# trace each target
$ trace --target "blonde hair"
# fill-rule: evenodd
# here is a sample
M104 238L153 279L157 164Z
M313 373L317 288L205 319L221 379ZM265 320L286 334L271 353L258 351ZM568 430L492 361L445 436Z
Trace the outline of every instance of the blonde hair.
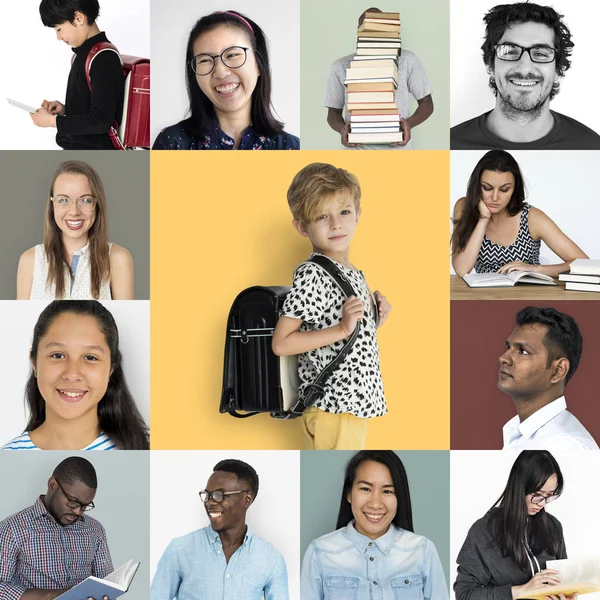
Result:
M44 247L48 262L48 277L46 283L47 288L55 287L55 298L63 298L65 283L65 265L70 275L71 271L62 239L62 232L58 226L54 217L54 208L51 200L53 196L55 182L59 176L66 173L84 175L88 180L92 194L96 201L94 222L88 233L91 280L91 293L94 300L99 297L102 282L110 278L110 267L107 228L106 209L106 199L103 184L97 172L88 163L77 161L62 162L51 181L45 214L44 235Z
M345 191L350 194L356 211L360 210L361 187L356 176L345 170L326 163L311 163L296 174L287 192L288 204L295 220L305 223L309 223L319 215L323 208L335 195Z

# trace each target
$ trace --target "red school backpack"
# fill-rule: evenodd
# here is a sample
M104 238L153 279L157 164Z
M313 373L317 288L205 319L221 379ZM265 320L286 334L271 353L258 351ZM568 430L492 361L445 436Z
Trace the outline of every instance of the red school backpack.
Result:
M117 53L121 61L125 80L125 88L122 119L120 126L115 122L109 131L109 135L115 149L121 150L137 148L150 149L150 60L128 55L121 55L116 47L108 42L99 42L90 50L86 59L85 68L86 79L91 92L90 68L93 60L101 51L111 51Z

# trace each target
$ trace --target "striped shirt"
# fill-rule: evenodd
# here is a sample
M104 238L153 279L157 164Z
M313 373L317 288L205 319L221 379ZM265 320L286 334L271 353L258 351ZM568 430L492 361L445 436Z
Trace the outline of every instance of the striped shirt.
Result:
M102 578L114 571L108 547L104 528L97 520L85 515L71 525L61 526L48 512L40 496L33 505L0 522L0 599L5 600L19 600L27 589L60 589L78 584L91 575Z
M33 442L29 436L29 432L26 432L15 438L0 448L0 450L41 450ZM100 433L98 437L90 444L80 450L113 450L117 449L115 445L106 434Z

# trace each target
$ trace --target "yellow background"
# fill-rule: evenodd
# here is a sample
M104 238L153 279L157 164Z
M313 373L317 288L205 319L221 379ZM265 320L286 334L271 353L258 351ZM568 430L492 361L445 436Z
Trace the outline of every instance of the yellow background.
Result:
M370 289L381 289L393 306L391 316L378 333L384 389L389 412L386 416L370 420L367 448L420 449L449 449L449 296L447 272L448 241L447 204L450 153L439 151L387 152L383 151L209 152L152 152L151 159L151 413L152 449L302 449L303 445L300 420L282 422L263 415L240 420L219 412L227 316L233 300L242 289L255 285L290 285L294 268L311 253L310 243L293 229L285 195L295 173L313 161L328 162L357 174L362 188L362 215L350 251L350 260L365 273Z

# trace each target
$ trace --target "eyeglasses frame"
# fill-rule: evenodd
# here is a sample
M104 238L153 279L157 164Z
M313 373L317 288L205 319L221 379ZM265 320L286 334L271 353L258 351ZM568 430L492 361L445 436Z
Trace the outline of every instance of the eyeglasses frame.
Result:
M205 504L210 500L212 500L217 503L222 503L226 496L242 493L247 493L250 491L248 490L227 491L219 490L209 491L205 489L199 492L198 493L202 502ZM216 500L212 494L217 493L217 492L224 495L222 500ZM207 500L202 500L202 494L204 493L208 494Z
M98 201L96 198L90 195L86 195L76 199L71 198L67 196L50 197L50 200L53 204L55 210L61 211L65 211L69 209L73 204L77 204L79 208L82 212L92 212L97 207ZM80 205L79 202L83 199L93 199L94 203L93 207L89 210ZM64 207L56 204L56 200L61 197L68 198L69 202L68 206Z
M518 62L522 57L524 52L527 52L531 61L537 64L550 64L556 60L556 55L558 48L553 47L540 44L529 47L523 47L517 44L511 43L502 43L494 45L494 51L496 58L505 62ZM512 59L508 59L498 56L498 48L504 46L509 46L521 49L521 53L518 58ZM530 51L537 48L543 48L548 49L553 51L554 53L552 60L546 61L540 61L533 58Z
M245 65L247 61L249 47L236 46L232 46L225 49L222 53L217 55L213 55L206 53L201 53L195 56L191 59L189 63L192 70L195 74L201 77L209 75L213 72L216 66L216 59L220 58L221 62L229 69L238 69ZM223 58L223 55L233 48L239 48L243 50L245 55L244 62L240 65L236 67L232 67L227 64ZM207 56L211 58L213 62L213 66L209 72L201 74L196 71L194 67L194 62L198 56Z
M77 500L73 500L66 492L59 481L55 476L54 479L58 485L67 500L67 505L69 508L76 509L78 508L83 510L85 512L91 510L95 508L95 504L92 502L86 504L82 503Z

